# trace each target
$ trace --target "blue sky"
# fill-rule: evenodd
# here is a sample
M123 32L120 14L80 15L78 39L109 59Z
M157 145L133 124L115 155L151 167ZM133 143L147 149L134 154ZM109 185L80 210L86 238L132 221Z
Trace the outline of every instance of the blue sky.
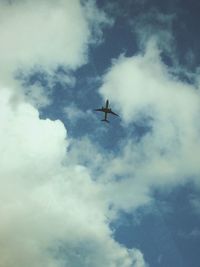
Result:
M200 163L199 159L200 139L200 124L199 120L200 104L200 58L199 19L200 3L196 0L157 1L153 0L116 1L40 0L32 2L28 0L12 1L3 0L0 5L0 17L2 21L0 32L3 41L0 45L1 61L0 66L1 122L0 147L2 162L0 177L2 201L0 207L1 218L0 233L2 237L0 266L41 267L83 266L92 267L112 266L121 267L199 267L200 261L199 251L200 243ZM92 110L103 105L108 98L112 108L120 117L109 117L110 124L101 123L102 115Z

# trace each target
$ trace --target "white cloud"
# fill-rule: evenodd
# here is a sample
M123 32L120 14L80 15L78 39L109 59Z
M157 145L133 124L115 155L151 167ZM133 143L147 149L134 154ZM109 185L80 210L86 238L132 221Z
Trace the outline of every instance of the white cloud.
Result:
M91 12L95 11L95 6L90 9L84 9L78 0L72 1L74 2L61 0L57 1L52 0L48 1L44 0L40 1L16 1L11 4L5 4L1 3L1 25L0 30L2 38L0 46L0 50L3 56L1 63L5 69L5 64L11 66L15 65L19 66L35 64L52 67L52 64L57 64L66 65L74 69L84 63L86 59L87 45L90 41L90 25L86 17L91 14L87 14L86 11Z
M26 0L21 0L17 1L0 1L0 37L1 35L0 50L1 59L0 66L0 78L2 86L22 90L19 85L14 76L21 72L25 76L34 70L38 69L51 75L49 78L51 84L52 78L57 73L53 72L60 66L72 71L76 69L87 62L88 58L88 45L98 43L102 36L101 30L103 26L110 25L111 20L106 17L104 13L98 10L94 1L66 0L38 0L34 1ZM69 76L67 73L61 77L58 73L59 82L71 82L74 84L72 73ZM35 95L33 95L33 102L29 93L29 98L33 103Z
M105 173L101 176L109 181L114 180L119 176L126 178L114 184L112 183L107 187L111 194L110 199L113 195L118 208L129 209L149 201L152 188L169 186L184 182L191 178L199 184L200 170L200 161L199 157L200 145L200 125L199 121L200 107L200 98L199 91L192 85L186 84L170 74L170 70L162 63L156 43L151 40L148 44L144 54L139 54L132 57L126 57L122 55L114 62L104 77L103 84L99 91L104 99L109 98L115 108L121 116L123 125L129 130L131 123L144 118L151 118L149 123L152 129L143 136L139 142L134 138L124 141L124 146L120 156L109 162L105 169Z
M66 135L66 130L60 121L40 120L38 110L32 106L39 107L49 104L48 94L43 91L42 84L35 84L26 91L26 97L23 93L23 89L15 79L15 74L20 72L24 75L31 73L34 68L52 75L48 80L48 87L53 82L52 77L57 74L53 72L59 65L63 65L65 69L74 70L83 64L87 62L87 50L90 43L99 42L102 38L100 26L105 23L110 23L103 13L98 12L93 1L86 1L84 6L77 0L72 1L66 0L53 1L41 0L32 1L24 0L17 1L0 1L0 33L1 37L0 50L1 57L0 68L0 122L1 126L0 139L1 166L0 173L0 193L1 197L0 210L1 221L0 226L0 265L8 267L35 267L46 266L50 267L73 266L97 267L106 266L113 266L126 267L135 266L144 267L145 263L142 253L136 249L128 249L116 242L109 227L110 202L105 196L104 185L94 181L89 168L77 163L77 154L71 159L71 154L67 149L70 141ZM71 76L62 78L62 82L73 85L75 80ZM70 112L79 117L83 115L81 111L70 108Z
M129 250L121 245L114 241L109 225L109 204L104 197L104 191L102 185L92 180L89 169L77 163L70 158L70 153L66 151L69 142L63 124L59 121L43 120L39 119L38 111L30 105L20 100L13 105L13 91L8 89L0 89L0 122L1 126L0 139L1 166L0 173L0 193L1 197L0 210L1 221L0 226L0 265L9 267L20 266L38 267L42 266L57 267L65 265L70 266L84 266L90 267L113 266L126 267L135 266L144 267L145 263L142 254L136 249Z

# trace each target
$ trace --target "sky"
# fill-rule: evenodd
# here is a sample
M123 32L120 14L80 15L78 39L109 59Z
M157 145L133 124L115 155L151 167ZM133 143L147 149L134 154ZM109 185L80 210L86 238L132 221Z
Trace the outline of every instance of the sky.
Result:
M1 165L0 172L0 266L13 267L155 267L199 267L200 259L200 117L200 39L199 18L200 4L198 0L170 0L166 1L152 0L34 0L0 0L0 126L0 143ZM120 115L119 117L109 115L109 124L101 121L104 115L93 111L103 105L108 98L113 111Z

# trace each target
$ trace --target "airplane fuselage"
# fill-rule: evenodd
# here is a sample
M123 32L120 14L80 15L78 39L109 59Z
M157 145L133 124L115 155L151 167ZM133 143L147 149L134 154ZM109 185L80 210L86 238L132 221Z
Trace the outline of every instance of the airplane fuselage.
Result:
M110 108L102 107L102 111L106 113L110 113L111 109Z
M112 110L109 108L108 109L109 103L109 102L110 101L106 100L106 106L104 107L102 107L102 111L106 113L108 113Z

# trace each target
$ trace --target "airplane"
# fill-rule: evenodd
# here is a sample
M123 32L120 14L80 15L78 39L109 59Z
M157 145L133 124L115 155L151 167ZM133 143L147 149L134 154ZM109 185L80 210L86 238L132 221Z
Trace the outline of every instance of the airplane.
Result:
M106 106L99 109L95 109L94 111L100 111L105 113L104 119L101 120L104 121L108 123L110 122L108 121L107 118L108 113L112 114L116 116L120 116L118 114L114 113L111 109L110 107L109 109L109 100L106 100Z

